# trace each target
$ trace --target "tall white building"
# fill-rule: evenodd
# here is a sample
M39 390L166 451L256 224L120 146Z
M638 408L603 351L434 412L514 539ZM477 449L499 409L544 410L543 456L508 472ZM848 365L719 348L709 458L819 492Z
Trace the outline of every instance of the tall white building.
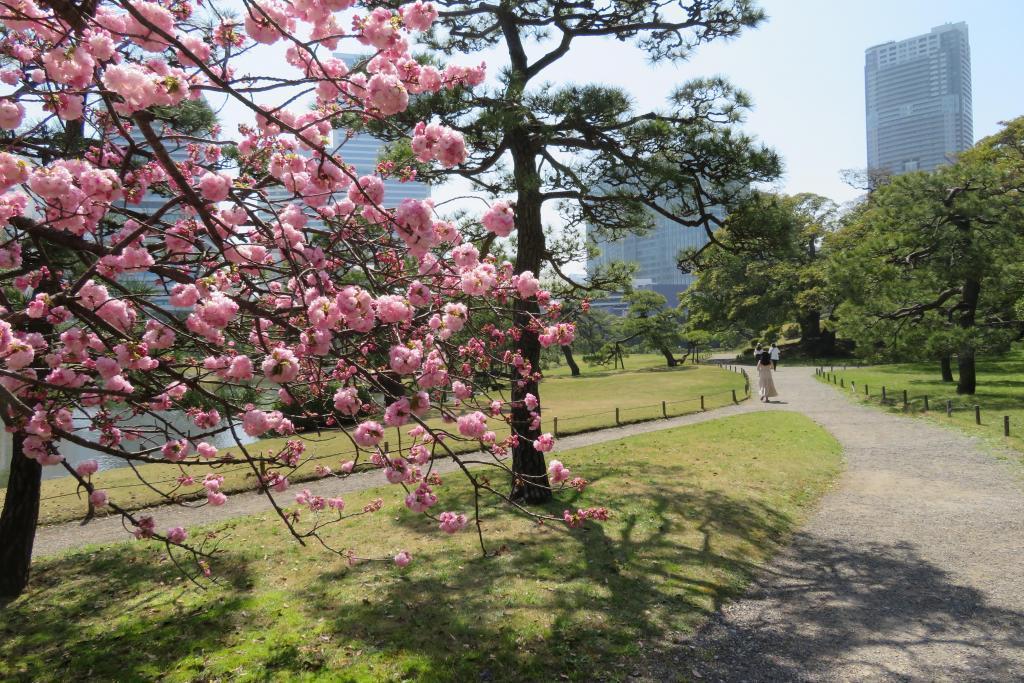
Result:
M865 55L865 80L868 170L894 174L918 170L931 170L950 161L953 155L973 145L970 47L966 22L937 26L926 34L898 41L892 41L868 48Z

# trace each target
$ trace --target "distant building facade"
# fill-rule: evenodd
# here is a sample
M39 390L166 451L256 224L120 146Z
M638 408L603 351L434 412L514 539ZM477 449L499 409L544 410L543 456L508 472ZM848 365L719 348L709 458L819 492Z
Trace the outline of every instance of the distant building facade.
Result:
M895 175L916 170L931 170L950 161L951 156L973 145L972 93L970 53L967 24L961 22L932 28L929 33L904 40L887 42L867 49L865 55L865 82L868 171Z
M614 262L623 262L637 264L633 284L634 288L656 291L666 297L668 306L678 305L678 295L688 289L695 279L694 275L681 272L677 264L681 252L702 247L708 243L708 235L702 227L688 227L680 225L661 215L655 215L653 229L643 235L630 234L616 240L601 239L588 227L588 239L596 245L600 251L599 255L588 260L587 267L588 276L592 276L598 268ZM593 306L618 315L622 315L627 307L620 294L612 294L606 298L593 302ZM712 211L720 218L724 218L724 212L717 207Z

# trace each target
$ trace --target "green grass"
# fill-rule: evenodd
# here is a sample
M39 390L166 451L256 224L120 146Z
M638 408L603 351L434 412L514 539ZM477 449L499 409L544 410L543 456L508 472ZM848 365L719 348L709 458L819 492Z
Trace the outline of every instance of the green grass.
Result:
M736 388L739 399L743 397L744 382L741 375L709 366L664 367L663 356L639 355L626 358L628 371L620 371L584 366L582 377L570 378L567 368L552 368L541 388L546 430L553 430L553 417L557 417L559 436L615 425L615 406L619 406L622 423L662 417L661 401L665 401L669 416L697 412L700 407L699 395L706 394L705 407L709 409L732 403L731 390ZM48 525L84 517L86 506L77 489L77 483L71 476L42 482L39 524ZM337 431L302 435L310 459L289 480L297 482L312 478L317 463L335 467L354 456L354 446L347 436ZM164 499L160 493L141 483L131 469L114 469L98 473L92 480L98 487L106 489L117 503L129 509L139 509L159 503ZM140 474L161 492L170 493L183 471L196 475L198 481L209 470L208 466L186 467L170 464L153 464L138 467ZM252 489L256 478L246 466L232 466L220 470L226 478L222 490L228 493ZM408 447L409 438L400 436L399 429L389 429L387 439L392 451ZM251 450L278 451L286 439L269 439L247 446ZM197 497L202 487L193 486L178 492L182 498ZM453 443L456 450L475 450L475 443ZM6 492L0 488L0 505ZM436 418L431 424L441 426Z
M643 656L653 656L674 632L688 632L727 599L735 597L836 476L841 466L840 445L812 421L796 413L741 415L565 452L559 457L593 485L549 506L549 511L603 504L613 512L610 521L571 531L558 524L539 527L503 509L484 508L485 535L490 548L506 548L499 556L481 558L475 533L444 535L428 520L403 509L393 489L363 492L348 499L349 510L378 495L390 501L383 511L332 529L328 536L339 548L353 547L370 557L408 549L415 560L406 570L374 563L352 566L320 549L299 547L270 516L236 520L215 531L225 553L213 565L220 584L202 591L183 581L161 550L141 543L92 548L36 563L28 592L0 613L0 680L331 681L472 681L625 680ZM470 509L469 487L453 474L442 488L445 509Z
M1024 349L1019 348L1001 357L979 359L977 370L977 392L973 395L957 395L955 382L942 382L938 362L898 364L843 369L838 365L833 368L837 390L840 377L845 385L844 392L880 405L883 386L887 395L886 406L891 410L915 415L960 428L970 434L984 437L1024 452ZM1010 416L1011 438L1003 437L1003 416ZM974 405L981 406L982 425L975 425ZM946 415L946 401L952 401L953 411L951 418ZM903 410L903 390L907 390L908 406ZM929 412L924 410L924 396L928 396ZM871 394L867 398L864 393L865 384ZM856 392L851 392L851 381L856 384Z

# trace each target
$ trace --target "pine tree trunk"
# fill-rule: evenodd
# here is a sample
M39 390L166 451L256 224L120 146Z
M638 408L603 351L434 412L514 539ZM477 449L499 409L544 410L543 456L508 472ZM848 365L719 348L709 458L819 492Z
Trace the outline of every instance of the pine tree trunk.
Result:
M940 360L941 366L942 381L947 382L953 382L954 380L952 369L952 363L951 354L944 354Z
M561 348L565 360L571 371L571 376L576 377L580 376L581 374L580 368L574 359L571 345L562 345Z
M958 374L959 378L957 386L957 393L972 395L976 392L976 375L975 352L974 347L963 347L958 354Z
M0 600L12 599L20 595L27 585L29 578L32 550L38 517L42 468L38 462L25 456L22 449L23 436L17 433L12 435L12 458L9 478L3 510L0 514Z
M513 369L511 429L517 439L512 458L513 483L511 497L515 500L532 504L548 502L552 497L543 453L534 448L533 443L541 434L541 430L532 426L530 412L523 400L530 392L540 400L541 395L536 375L540 369L541 348L537 333L530 323L533 316L539 313L539 307L535 297L528 300L516 299L513 308L513 325L522 331L517 342L517 351L534 371L529 377L522 377ZM515 216L517 242L516 273L527 271L540 273L546 247L541 215L542 200L539 189L542 185L536 165L536 152L532 147L528 131L520 130L509 133L517 198Z
M664 347L660 349L664 356L666 360L668 367L675 367L679 364L676 359L673 355L671 351L668 347Z
M957 393L973 395L976 389L975 347L971 341L967 341L958 351L958 376ZM969 329L974 327L977 306L980 296L980 282L973 280L968 280L963 287L962 304L963 311L958 321L961 328Z

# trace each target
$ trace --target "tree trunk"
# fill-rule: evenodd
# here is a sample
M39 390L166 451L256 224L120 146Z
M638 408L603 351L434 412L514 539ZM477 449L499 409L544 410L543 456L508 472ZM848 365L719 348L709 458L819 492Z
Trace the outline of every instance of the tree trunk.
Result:
M660 349L664 356L665 356L668 367L675 367L679 364L676 359L673 355L671 351L668 347L663 347Z
M11 441L11 465L3 510L0 514L0 600L16 598L28 584L32 551L38 518L42 467L38 462L25 456L23 446L25 434L13 431ZM30 319L24 322L19 331L41 334L46 339L54 334L54 326L44 318ZM42 279L31 296L44 292L52 296L61 290L58 278L50 276ZM37 354L30 367L41 377L49 370L44 359ZM39 263L32 263L32 267L38 267Z
M958 354L958 376L957 393L973 395L976 390L975 348L973 343L969 338L960 348ZM962 306L963 311L958 321L960 328L969 329L974 327L976 311L980 295L980 282L973 280L968 280L963 287Z
M571 345L562 345L561 348L565 360L571 371L571 376L576 377L580 376L581 374L580 368L574 359Z
M539 313L539 307L535 297L528 300L517 298L513 305L513 325L522 331L517 342L516 350L529 365L532 371L528 376L513 376L511 396L512 400L511 429L517 439L512 458L513 483L511 496L514 500L534 504L548 502L552 497L544 456L532 443L541 435L540 429L532 426L532 417L524 402L526 394L531 393L539 399L541 395L538 384L541 348L535 326L530 324L533 317ZM509 137L517 197L515 215L517 234L517 254L514 273L529 271L539 274L546 248L541 216L542 198L540 194L541 181L536 164L536 151L532 148L528 130L517 130L509 133Z
M976 391L976 376L975 351L973 347L965 345L960 351L958 355L958 374L959 378L956 390L958 394L964 394L973 395Z
M0 514L0 600L12 599L20 595L28 583L34 538L38 517L42 468L38 462L25 456L22 449L23 435L15 433L12 437L12 458L9 480L3 510Z
M797 323L800 329L801 337L801 343L811 344L821 336L820 319L820 312L816 310L807 311L798 319Z
M951 354L945 354L940 358L942 381L947 382L953 382L954 380L952 368Z

